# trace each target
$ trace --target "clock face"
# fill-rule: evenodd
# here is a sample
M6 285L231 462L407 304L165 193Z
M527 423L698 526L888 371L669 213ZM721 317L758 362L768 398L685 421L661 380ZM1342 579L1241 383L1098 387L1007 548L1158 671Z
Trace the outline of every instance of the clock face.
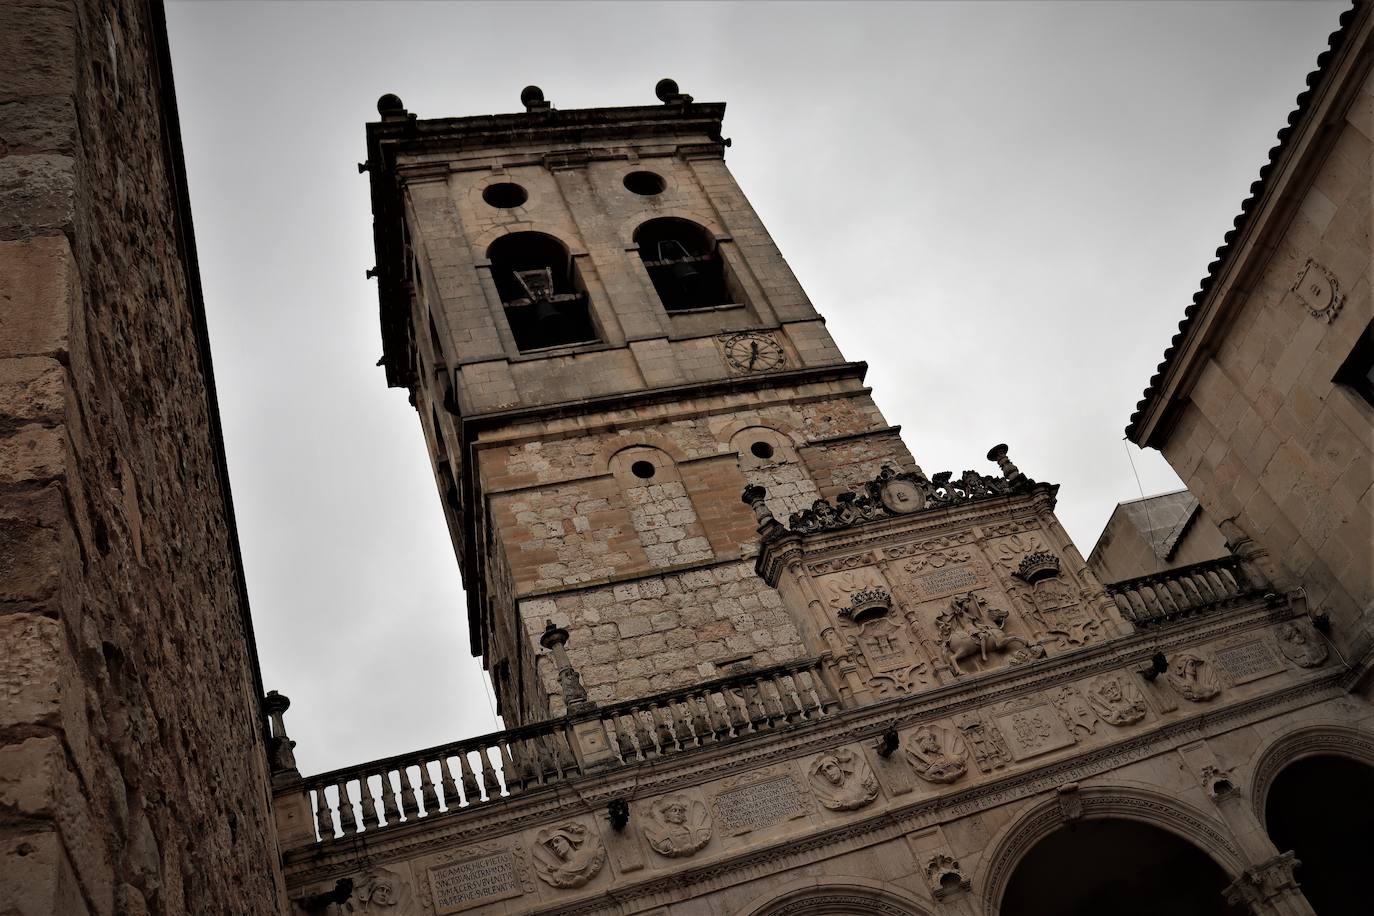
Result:
M752 332L743 332L729 337L724 344L725 354L731 366L736 370L742 372L754 372L774 370L781 367L785 361L785 355L781 346L769 336Z

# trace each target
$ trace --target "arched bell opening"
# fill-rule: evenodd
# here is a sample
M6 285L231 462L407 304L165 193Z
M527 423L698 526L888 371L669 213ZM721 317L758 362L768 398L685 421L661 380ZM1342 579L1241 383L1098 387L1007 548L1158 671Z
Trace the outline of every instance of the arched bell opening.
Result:
M564 245L551 236L535 232L521 232L503 236L492 243L487 252L493 280L504 307L506 317L517 346L522 352L592 342L600 339L590 313L588 296L575 262Z
M1264 809L1267 830L1276 848L1282 852L1293 851L1300 864L1294 873L1301 890L1319 916L1366 916L1371 910L1367 874L1374 857L1374 767L1362 762L1330 754L1301 758L1281 770L1271 784Z
M1223 893L1231 881L1224 869L1201 849L1170 831L1134 820L1107 818L1079 821L1056 830L1037 842L1016 865L998 911L1000 916L1162 916L1245 916L1247 910L1228 904Z
M733 289L715 238L704 228L687 220L674 217L652 219L641 225L634 234L640 257L665 309L670 313L742 303L742 299Z

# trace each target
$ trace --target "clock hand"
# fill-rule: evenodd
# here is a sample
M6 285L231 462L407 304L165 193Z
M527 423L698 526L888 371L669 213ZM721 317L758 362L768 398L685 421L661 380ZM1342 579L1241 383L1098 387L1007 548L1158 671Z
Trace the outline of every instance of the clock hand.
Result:
M759 355L759 345L757 341L751 341L751 352L748 364L748 368L752 369Z

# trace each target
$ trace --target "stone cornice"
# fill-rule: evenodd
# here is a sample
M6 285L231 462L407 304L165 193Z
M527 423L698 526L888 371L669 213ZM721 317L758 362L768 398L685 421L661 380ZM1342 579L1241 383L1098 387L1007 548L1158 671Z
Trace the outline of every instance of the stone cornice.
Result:
M828 747L875 738L889 728L902 729L1013 700L1102 673L1140 666L1156 651L1166 652L1267 626L1289 616L1288 610L1253 605L1174 625L1166 631L1140 633L1052 657L1028 666L1007 668L914 695L895 697L812 723L801 723L742 739L547 786L478 807L373 834L356 834L287 853L286 863L293 882L301 883L340 873L359 859L380 860L402 859L524 829L556 819L597 811L610 799L646 797L771 765ZM1073 771L1059 781L1069 781L1152 755L1177 736L1191 736L1315 693L1337 691L1345 668L1332 665L1310 672L1296 672L1297 681L1269 694L1213 708L1201 708L1195 714L1131 733L1116 742L977 783L958 792L933 795L908 808L877 814L874 820L926 816L938 810L946 820L951 809L971 805L970 811L1004 802L1021 787Z

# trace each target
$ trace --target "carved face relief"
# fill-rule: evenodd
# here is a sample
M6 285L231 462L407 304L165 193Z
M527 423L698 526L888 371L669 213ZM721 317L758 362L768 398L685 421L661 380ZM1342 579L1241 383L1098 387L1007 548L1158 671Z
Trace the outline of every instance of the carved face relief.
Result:
M908 740L906 750L909 762L918 775L927 782L938 784L950 784L963 777L967 769L967 747L958 731L934 725L921 726Z
M710 840L712 833L712 823L706 806L701 802L680 793L659 798L651 807L649 818L642 831L651 848L658 854L671 858L680 858L692 855L704 847Z
M570 822L538 831L532 850L536 873L545 883L558 888L572 888L584 886L599 872L606 859L605 850L596 834L580 823Z
M1190 654L1181 654L1172 659L1166 677L1168 682L1182 697L1193 702L1202 702L1212 699L1220 693L1221 685L1211 665L1205 660L1198 656Z
M373 867L360 878L356 879L353 894L345 905L345 912L368 913L397 909L403 914L411 911L413 893L408 880L396 872L382 867Z
M866 806L874 800L878 793L878 784L865 758L846 747L836 751L823 754L812 763L808 771L809 783L818 800L827 808L833 810L853 810Z
M1143 695L1135 683L1118 672L1099 677L1088 684L1086 694L1088 702L1103 720L1115 726L1126 726L1140 721L1145 717L1147 710Z
M1308 621L1289 621L1281 625L1277 631L1278 645L1284 656L1297 665L1304 668L1318 667L1328 658L1328 647Z

